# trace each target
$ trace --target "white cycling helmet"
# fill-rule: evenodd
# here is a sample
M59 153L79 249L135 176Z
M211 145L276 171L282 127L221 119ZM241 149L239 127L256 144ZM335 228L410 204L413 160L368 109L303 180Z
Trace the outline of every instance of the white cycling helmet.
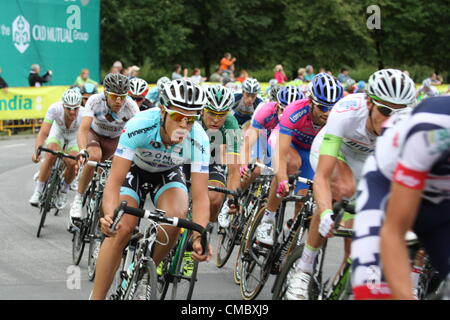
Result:
M159 93L160 92L163 90L164 86L164 84L170 83L171 81L168 77L164 76L160 78L157 81L156 85L158 89Z
M416 91L414 82L411 78L401 71L396 69L383 69L378 71L377 71L371 75L368 81L368 89L367 91L369 96L375 99L395 104L406 105L413 103L415 100Z
M128 94L131 94L137 96L145 96L147 93L149 89L148 88L148 84L144 79L138 78L134 78L130 80L130 88L128 92Z
M62 97L62 101L64 105L74 106L81 105L82 97L79 88L71 88L73 89L69 89L64 92Z
M247 78L242 85L242 90L250 94L258 94L260 90L260 85L257 79L251 78Z
M202 110L207 101L205 90L200 86L193 83L192 81L183 79L176 79L167 84L164 85L164 88L161 93L161 104L167 107L167 106L171 105L187 110Z
M425 79L422 83L423 87L429 87L427 88L431 87L432 84L430 79Z
M230 110L235 101L234 100L234 95L231 89L225 87L221 85L213 85L215 86L207 87L206 91L208 102L205 107L211 110L218 112L224 112Z

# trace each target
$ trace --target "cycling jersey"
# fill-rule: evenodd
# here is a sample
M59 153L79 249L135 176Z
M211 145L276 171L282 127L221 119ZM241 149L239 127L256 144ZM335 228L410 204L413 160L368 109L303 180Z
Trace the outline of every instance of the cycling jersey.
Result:
M118 146L115 155L132 161L141 169L150 172L163 172L181 165L185 163L191 163L191 172L208 173L208 169L210 154L208 137L198 122L195 122L188 136L182 143L169 146L169 148L165 147L160 134L161 122L161 116L160 109L156 108L140 112L127 123L120 138Z
M436 87L432 86L429 87L429 92L425 91L423 84L422 87L421 85L417 91L419 95L423 93L424 94L423 99L426 98L430 97L434 97L439 96L440 93Z
M72 122L68 129L65 122L64 108L61 101L55 103L50 106L48 110L44 119L44 122L50 123L52 125L46 143L56 143L62 147L66 142L66 151L78 151L78 147L76 137L78 129L79 129L82 117L82 110L79 110L76 118Z
M278 125L279 121L277 105L277 102L267 102L259 104L254 113L251 119L251 123L254 128L260 129L264 129L268 130L268 134Z
M450 97L445 98L430 98L425 100L411 112L407 110L395 114L383 124L382 135L377 139L375 152L366 161L363 171L364 179L358 184L357 213L354 225L355 236L352 245L352 258L353 262L352 283L356 298L386 298L390 296L390 291L383 276L379 253L380 232L391 188L391 180L409 188L423 190L422 196L423 200L414 225L414 230L419 237L432 261L434 267L444 276L450 271L448 264L450 253L442 243L449 242L450 228L450 217L447 213L450 207Z
M102 136L110 138L115 138L120 136L126 122L132 118L135 114L139 113L139 108L135 102L131 98L127 97L124 104L117 114L111 111L107 104L107 102L104 93L100 93L90 96L83 111L83 117L92 117L93 121L91 127L93 131Z

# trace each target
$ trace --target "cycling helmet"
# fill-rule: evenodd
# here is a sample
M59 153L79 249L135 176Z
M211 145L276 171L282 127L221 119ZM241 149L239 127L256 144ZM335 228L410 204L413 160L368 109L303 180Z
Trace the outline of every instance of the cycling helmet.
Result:
M423 87L428 87L428 89L431 85L431 80L429 79L425 79L422 83Z
M171 105L187 110L202 110L207 101L205 90L198 85L195 85L192 81L183 79L176 79L167 84L164 84L164 89L162 90L160 99L162 105L167 106Z
M85 83L84 85L80 87L80 91L82 95L85 94L95 94L99 91L97 91L97 87L94 84L90 83Z
M260 90L260 85L259 83L256 79L252 78L247 78L243 83L242 87L243 91L248 93L251 94L258 94Z
M416 93L415 85L412 79L400 70L394 69L384 69L377 71L371 75L368 81L368 89L367 89L369 96L378 100L398 104L406 105L414 102Z
M298 89L298 87L292 85L288 85L278 90L277 95L277 100L282 106L286 106L291 103L297 100L303 99L304 97L303 93Z
M222 112L230 110L234 102L234 95L230 89L225 87L221 85L214 85L206 89L206 93L208 101L205 107L211 110L218 112Z
M130 88L130 80L125 76L121 74L117 73L110 73L106 75L103 83L105 88L105 91L117 94L121 94L126 95Z
M128 92L128 94L131 94L137 96L145 96L147 93L149 89L148 87L148 83L143 79L139 78L134 78L130 80L130 88Z
M308 86L308 94L311 99L318 104L328 106L332 106L338 102L343 96L343 88L339 81L335 78L325 73L318 73L311 81Z
M365 82L362 80L360 80L357 84L357 89L360 90L364 89L365 87Z
M79 105L80 105L82 100L82 96L79 90L80 89L69 89L64 92L62 97L62 101L64 105L74 106Z
M164 77L159 78L157 81L156 85L158 89L159 93L160 92L163 90L164 86L164 84L172 82L171 81L168 77L162 76Z
M269 100L274 102L277 101L277 94L281 87L278 84L271 87L270 88L268 94Z
M269 86L272 87L278 85L278 81L275 79L271 79L269 82Z

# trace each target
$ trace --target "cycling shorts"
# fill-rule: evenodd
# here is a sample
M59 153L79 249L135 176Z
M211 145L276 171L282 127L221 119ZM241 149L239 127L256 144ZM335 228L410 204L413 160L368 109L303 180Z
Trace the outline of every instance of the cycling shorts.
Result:
M79 149L77 142L76 132L69 134L66 133L54 122L51 127L48 138L46 139L45 144L47 145L51 143L55 143L59 145L61 150L65 144L66 148L62 151L69 153L73 151L78 153Z
M102 157L101 161L104 161L111 158L114 154L116 150L120 136L115 138L111 138L100 135L91 129L90 129L88 133L88 142L86 147L98 147L101 149L102 153Z

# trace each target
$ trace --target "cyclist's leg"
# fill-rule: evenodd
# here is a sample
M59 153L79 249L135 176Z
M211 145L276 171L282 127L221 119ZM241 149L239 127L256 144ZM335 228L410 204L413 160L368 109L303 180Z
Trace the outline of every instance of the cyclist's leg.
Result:
M66 165L65 177L64 181L70 189L70 185L77 173L76 169L77 165L77 161L72 159L64 158L64 161ZM71 140L73 141L69 141L68 146L65 151L67 153L70 155L75 156L78 154L79 150L76 140Z
M91 129L88 134L88 139L87 150L89 154L89 161L101 161L104 155L103 148L102 138L96 135ZM84 194L90 181L91 181L94 174L94 168L90 166L85 165L81 174L78 185L78 192L80 195Z
M116 272L120 264L123 252L128 243L135 228L138 222L138 218L131 215L124 214L119 224L116 235L105 238L101 246L98 258L96 264L96 274L91 299L96 300L104 300L114 278ZM120 201L127 201L129 207L139 207L139 202L135 199L138 198L129 195L121 194Z

